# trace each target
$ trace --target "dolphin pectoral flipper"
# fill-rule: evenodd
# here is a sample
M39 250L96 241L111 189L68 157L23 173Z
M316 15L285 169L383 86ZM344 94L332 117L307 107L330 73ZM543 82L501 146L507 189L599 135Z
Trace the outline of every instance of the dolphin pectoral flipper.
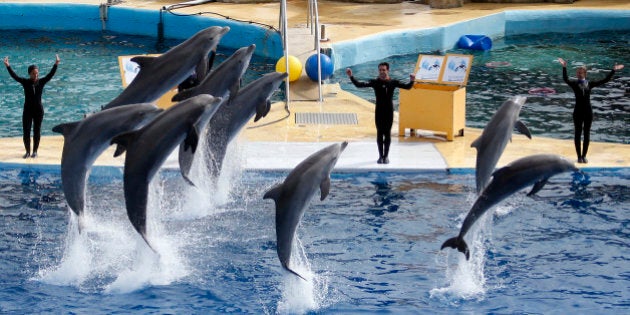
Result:
M256 106L256 114L254 120L254 122L257 122L260 118L265 117L268 113L270 109L271 104L269 100L264 101L266 102L262 102Z
M446 247L450 247L456 249L464 254L467 260L469 260L470 253L468 247L466 243L463 239L458 236L459 237L454 237L449 239L443 243L440 249L441 250L445 248Z
M527 195L527 196L531 196L535 194L539 191L544 187L548 180L547 178L544 179L539 181L535 183L532 189Z
M267 191L263 197L263 199L272 199L275 201L277 201L281 194L283 189L283 184L279 184L275 186Z
M531 133L528 128L522 121L519 120L515 122L515 126L518 132L526 136L530 139L532 138Z
M57 125L52 128L52 132L59 133L65 136L72 133L77 127L80 123L82 121L75 121L77 122L65 123Z
M330 177L327 177L323 179L320 185L321 194L320 201L323 201L328 195L330 191L331 182L330 181Z
M199 135L197 127L194 124L190 129L184 141L184 151L187 151L189 147L190 149L191 147L192 153L195 153L198 143L199 139Z
M481 141L481 137L478 137L478 138L474 140L471 144L471 147L473 147L477 149L478 150L479 150L479 146Z
M114 158L119 156L126 151L130 144L136 136L136 131L132 131L132 132L123 133L116 136L111 140L110 144L117 144L117 147L114 154Z
M172 97L171 101L175 102L179 102L189 98L198 94L196 91L197 90L193 87L182 91L176 94Z

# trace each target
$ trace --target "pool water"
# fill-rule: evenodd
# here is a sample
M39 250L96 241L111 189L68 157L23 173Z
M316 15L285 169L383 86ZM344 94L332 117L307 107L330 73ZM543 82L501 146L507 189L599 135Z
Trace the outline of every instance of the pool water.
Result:
M574 93L562 80L562 68L556 59L560 57L570 62L567 69L570 77L575 77L575 67L585 64L589 70L587 78L594 80L603 79L615 63L624 64L625 68L615 74L614 79L603 86L593 89L591 99L595 116L590 140L630 144L630 133L627 127L630 123L630 31L602 31L576 34L553 33L511 36L494 41L492 50L486 52L460 49L453 50L446 53L469 54L474 56L467 86L466 109L466 127L483 128L502 102L515 95L526 95L528 99L520 115L535 136L543 136L564 139L573 139L572 113L574 104ZM419 55L415 54L390 57L352 67L355 76L363 81L377 76L377 64L384 60L390 63L392 77L405 81L414 70ZM341 83L342 88L373 102L374 96L372 89L358 89L351 84L343 69L336 69L332 81ZM547 87L557 90L555 95L529 95L529 89ZM510 66L490 68L485 65L491 62L509 62ZM418 52L422 54L442 54L439 52ZM397 107L398 90L395 95Z
M210 189L188 188L174 171L165 171L152 183L147 234L160 256L151 252L133 230L126 217L120 175L94 176L90 179L86 227L80 235L76 231L76 220L66 208L57 171L7 168L0 173L0 312L4 314L43 313L170 313L180 314L230 312L266 313L526 313L628 313L630 309L629 275L630 173L628 169L591 171L555 176L536 197L528 198L524 189L490 211L467 236L472 251L469 263L457 250L439 250L442 242L458 233L461 222L474 200L474 173L333 173L330 196L324 201L314 198L300 225L292 266L310 281L305 282L281 269L275 250L274 206L271 200L262 200L263 193L287 175L281 172L235 171L229 183Z
M162 53L184 40L167 39L162 43L158 43L155 37L135 36L110 32L87 32L83 31L53 32L26 30L13 30L0 36L0 46L4 48L2 59L8 55L12 69L21 77L28 77L27 68L29 64L38 64L41 77L47 75L55 61L55 54L59 54L61 60L54 78L46 85L42 99L45 111L45 117L42 127L42 135L52 135L52 127L58 124L82 119L85 114L96 112L103 106L120 94L123 90L117 56L126 55ZM0 85L0 112L0 137L22 136L22 110L24 98L22 86L11 78L6 70L2 70ZM243 79L243 84L249 83L262 74L273 71L275 62L260 56L254 56ZM234 51L223 49L219 46L215 66L231 55Z

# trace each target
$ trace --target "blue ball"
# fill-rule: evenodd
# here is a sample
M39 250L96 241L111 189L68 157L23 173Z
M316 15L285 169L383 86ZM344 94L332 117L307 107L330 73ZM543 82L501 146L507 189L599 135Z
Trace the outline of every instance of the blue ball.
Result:
M312 54L306 61L305 65L305 69L309 78L317 83L319 76L318 78L318 73L317 54ZM325 80L331 77L334 71L334 67L331 59L327 55L319 53L320 58L322 80Z

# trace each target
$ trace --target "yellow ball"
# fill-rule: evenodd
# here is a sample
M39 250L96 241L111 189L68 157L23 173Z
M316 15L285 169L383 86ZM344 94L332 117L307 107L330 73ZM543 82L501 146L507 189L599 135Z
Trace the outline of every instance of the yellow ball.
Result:
M288 74L289 72L289 81L291 82L295 81L299 79L302 73L303 68L302 64L298 58L289 54L288 58L289 68ZM282 73L286 72L286 65L285 58L283 55L277 62L275 67L276 71Z

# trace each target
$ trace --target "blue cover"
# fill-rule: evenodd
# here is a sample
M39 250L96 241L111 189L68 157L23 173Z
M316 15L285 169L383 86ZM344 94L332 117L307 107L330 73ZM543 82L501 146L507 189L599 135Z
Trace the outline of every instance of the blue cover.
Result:
M467 49L480 50L488 50L492 48L492 39L484 35L464 35L459 38L458 43L459 48Z

